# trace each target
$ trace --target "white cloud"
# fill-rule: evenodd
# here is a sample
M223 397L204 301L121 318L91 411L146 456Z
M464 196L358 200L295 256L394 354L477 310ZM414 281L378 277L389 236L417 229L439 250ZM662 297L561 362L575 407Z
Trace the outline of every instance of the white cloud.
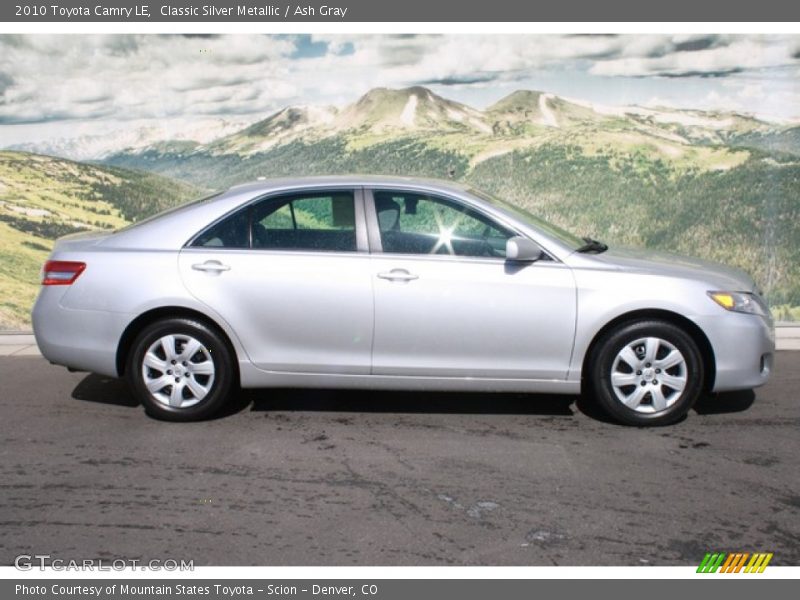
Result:
M621 58L596 62L589 70L590 74L615 77L676 76L691 74L702 76L717 76L729 73L768 68L777 68L796 65L798 61L795 57L796 38L758 36L720 39L723 43L692 51L676 51L675 48L688 41L672 40L672 52L667 49L662 53L637 53L631 56L629 52Z
M339 35L289 36L243 35L200 37L145 35L20 36L0 35L0 138L4 144L12 123L31 123L13 127L14 136L21 136L25 126L40 136L46 128L33 124L61 124L80 121L84 128L95 122L97 132L108 131L109 123L163 122L231 115L255 120L289 104L344 104L375 86L396 87L422 83L457 92L469 101L470 93L488 99L487 87L501 93L511 88L559 83L577 97L585 90L592 100L613 104L634 89L642 101L653 94L668 98L682 94L699 108L716 103L739 107L755 102L783 113L793 109L774 104L797 98L800 36L647 35L635 36L483 35L346 36ZM675 87L687 80L655 80L652 76L717 75L736 71L738 75L721 79L713 87L719 98L709 96L710 88L698 86L688 95Z
M235 99L243 96L240 88L258 89L262 95L279 101L295 94L298 90L282 81L280 66L294 50L294 45L286 39L262 36L232 36L224 38L188 38L175 36L0 36L0 70L14 81L6 90L0 108L0 119L7 121L43 121L68 118L85 118L95 114L102 116L116 109L120 120L204 112L210 104L221 104L218 109L240 112Z

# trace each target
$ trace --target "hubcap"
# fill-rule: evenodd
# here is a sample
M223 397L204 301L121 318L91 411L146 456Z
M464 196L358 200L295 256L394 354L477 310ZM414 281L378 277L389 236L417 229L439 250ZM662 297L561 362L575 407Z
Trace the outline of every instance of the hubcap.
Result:
M662 411L673 405L681 395L687 384L688 373L685 359L681 352L670 342L656 337L648 337L635 340L622 348L613 362L610 375L612 387L618 400L627 407L640 413L653 413Z
M152 398L163 405L174 408L188 408L200 402L210 391L214 383L215 367L210 351L197 339L185 334L164 335L153 343L144 354L142 365L142 374L144 382Z

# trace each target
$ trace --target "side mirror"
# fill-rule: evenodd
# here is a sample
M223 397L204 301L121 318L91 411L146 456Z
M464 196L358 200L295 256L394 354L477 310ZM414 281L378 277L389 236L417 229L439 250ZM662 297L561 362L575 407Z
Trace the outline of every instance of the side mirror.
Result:
M508 238L506 245L506 259L521 262L534 262L543 258L544 254L541 248L536 243L529 239L519 236Z

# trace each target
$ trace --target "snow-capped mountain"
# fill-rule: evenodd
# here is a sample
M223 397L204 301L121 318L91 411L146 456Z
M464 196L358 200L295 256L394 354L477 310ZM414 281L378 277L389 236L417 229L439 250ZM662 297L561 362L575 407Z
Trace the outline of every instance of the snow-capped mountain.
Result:
M622 141L626 145L652 142L668 155L676 156L682 153L682 147L696 144L728 146L746 142L750 146L800 152L800 128L795 124L769 122L750 115L732 112L691 110L663 107L605 106L535 90L517 90L482 111L443 97L424 87L416 86L402 89L375 88L344 107L303 105L286 107L260 120L241 118L186 120L166 126L161 124L119 129L108 135L56 139L13 146L14 149L84 160L104 160L118 156L259 155L294 142L310 143L339 136L352 140L361 137L364 144L412 135L465 135L463 142L479 149L472 161L494 156L517 147L565 138L586 140L586 136L600 134L610 145Z
M63 137L9 146L8 149L66 158L73 160L100 160L122 151L135 151L156 145L165 141L189 143L196 145L210 142L218 138L241 130L249 121L245 119L217 119L184 120L137 126L132 128L128 126L114 128L109 133L102 135L83 135L75 137Z

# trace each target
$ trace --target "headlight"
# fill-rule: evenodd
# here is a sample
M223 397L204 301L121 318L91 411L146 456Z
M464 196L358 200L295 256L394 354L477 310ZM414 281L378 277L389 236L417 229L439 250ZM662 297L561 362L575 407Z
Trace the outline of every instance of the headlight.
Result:
M756 294L743 292L709 291L707 295L719 305L725 309L730 311L765 316L769 313L766 305L762 299Z

